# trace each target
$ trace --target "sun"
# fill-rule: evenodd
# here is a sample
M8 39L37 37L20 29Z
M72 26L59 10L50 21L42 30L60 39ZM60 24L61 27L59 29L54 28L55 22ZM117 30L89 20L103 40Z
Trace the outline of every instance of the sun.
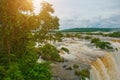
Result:
M44 0L33 0L34 10L35 14L39 14L40 10L40 5L42 1L46 1Z

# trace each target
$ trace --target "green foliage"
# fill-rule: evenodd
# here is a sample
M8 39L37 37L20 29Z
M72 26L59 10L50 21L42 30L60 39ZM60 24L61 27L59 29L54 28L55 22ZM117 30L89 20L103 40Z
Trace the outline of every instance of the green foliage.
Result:
M24 79L27 80L51 80L52 75L51 74L50 70L49 63L44 63L40 64L35 64L35 65L28 68L27 68L23 74L24 74Z
M32 0L0 0L0 80L50 80L51 78L51 74L49 66L51 65L45 63L43 64L38 64L36 63L37 59L37 54L34 47L37 40L42 43L49 39L50 39L48 34L53 35L49 33L54 29L58 29L59 23L59 19L55 16L50 15L54 12L54 11L51 4L50 4L46 2L42 3L41 7L42 7L41 11L39 15L35 15L33 11L33 5ZM57 52L53 50L53 54L50 58L54 59L58 54L54 54ZM35 35L32 35L32 30L38 30L40 31L38 32L35 31ZM22 12L29 13L29 15L27 14L25 14ZM44 24L41 23L41 20L43 20ZM41 28L37 27L40 26L41 26ZM42 39L42 41L39 40Z
M90 70L84 69L81 71L81 75L85 77L90 77L90 72L88 71Z
M75 37L80 38L81 38L81 36L78 32L77 34L76 32Z
M6 75L7 73L7 71L6 71L4 66L0 66L0 80L4 79L4 77L8 76Z
M2 67L4 66L0 66L0 79L3 80L24 80L22 73L19 68L18 64L17 63L13 63L8 66Z
M80 76L81 75L80 71L76 70L75 71L75 75Z
M75 64L74 63L73 68L79 68L79 65Z
M96 47L98 47L102 49L114 49L109 45L112 45L108 42L97 42L96 45Z
M30 48L28 53L27 53L20 59L19 60L17 63L11 63L11 64L4 67L5 66L0 66L0 79L3 80L29 80L27 79L32 80L42 80L46 79L47 80L51 80L51 76L52 76L50 71L50 67L49 63L38 64L36 63L37 59L37 55L35 51L35 49L31 48Z
M71 38L69 37L73 37L73 35L69 33L66 33L65 36L66 37Z
M8 77L5 78L10 78L10 80L25 80L23 77L21 70L19 69L19 65L17 63L13 63L9 65L7 72Z
M84 38L87 39L91 39L93 37L89 36L85 36Z
M57 36L53 36L55 35L51 32L54 30L60 29L59 28L59 18L58 17L53 15L54 11L54 8L53 10L52 5L46 2L44 2L41 4L42 8L41 11L38 16L39 23L40 21L41 23L41 24L37 26L42 26L37 28L36 29L37 34L35 34L36 38L35 38L38 42L43 43L45 43L49 40L55 40L56 38L55 37Z
M69 49L64 47L63 47L60 49L66 52L69 53Z
M23 66L22 68L18 66L22 64L18 64L14 63L10 65L7 70L5 68L1 66L0 67L0 80L51 80L52 75L51 74L50 70L49 63L37 64L35 62L35 64L28 67L29 66Z
M91 41L91 43L95 43L100 42L100 39L98 38L93 38Z
M97 32L98 33L88 32L84 34L91 35L100 35L104 36L113 37L120 38L120 31L116 31L118 32L107 33Z
M63 34L60 32L56 32L55 37L56 35L56 40L59 40L57 41L62 42L62 40Z
M86 80L85 77L82 76L81 78L82 80Z
M89 78L90 77L90 73L89 70L85 69L81 70L82 71L75 70L75 75L79 76L88 77Z
M31 47L29 46L34 44L32 44L31 43L28 47L30 48L28 50L29 52L30 53L26 53L21 59L19 63L21 64L19 65L22 72L25 80L29 79L30 80L46 80L44 79L48 80L51 80L52 74L51 76L52 73L51 72L49 63L45 63L39 64L36 63L37 59L37 56L36 49L31 46Z
M28 43L31 38L29 36L31 33L32 28L33 30L33 26L31 25L32 19L34 16L35 15L31 16L33 15L26 15L21 13L24 11L30 11L30 14L33 10L32 2L31 0L27 1L29 0L20 1L16 0L12 1L6 0L1 0L0 3L0 23L1 27L0 34L1 34L0 39L0 59L2 56L2 60L1 58L0 61L1 63L4 58L5 63L2 65L7 65L11 63L12 61L17 62L24 54L25 53L26 53ZM34 24L33 22L32 24ZM35 25L34 27L36 27Z
M98 47L102 49L113 49L113 47L111 47L111 43L102 41L98 38L93 38L91 41L91 43L94 43L96 47Z
M107 35L110 37L115 37L120 38L120 31L116 32L114 32Z
M39 48L40 54L41 55L43 59L48 60L52 60L57 61L61 60L59 53L59 52L56 47L50 44L45 44L45 45Z

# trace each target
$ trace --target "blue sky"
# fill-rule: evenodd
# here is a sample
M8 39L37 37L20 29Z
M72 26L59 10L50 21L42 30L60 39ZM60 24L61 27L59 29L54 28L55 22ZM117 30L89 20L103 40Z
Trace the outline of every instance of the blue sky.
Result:
M61 24L60 28L70 28L73 26L69 26L73 23L69 23L69 20L93 20L93 19L101 17L102 18L108 18L112 16L112 15L116 15L120 14L120 0L45 0L51 3L51 5L52 3L55 10L55 15L57 15L60 19L60 24ZM67 20L67 25L65 25L66 23Z

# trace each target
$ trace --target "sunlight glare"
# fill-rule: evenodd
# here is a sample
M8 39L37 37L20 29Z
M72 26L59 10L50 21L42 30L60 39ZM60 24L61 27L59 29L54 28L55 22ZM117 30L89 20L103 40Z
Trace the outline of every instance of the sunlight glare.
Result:
M44 0L33 0L34 10L35 14L39 14L40 10L40 5L42 1L46 1Z

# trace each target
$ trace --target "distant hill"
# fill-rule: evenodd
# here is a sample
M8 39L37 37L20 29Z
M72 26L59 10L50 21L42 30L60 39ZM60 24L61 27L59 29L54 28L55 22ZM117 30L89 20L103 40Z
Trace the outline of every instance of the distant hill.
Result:
M63 32L99 32L97 31L103 32L107 32L116 31L120 31L120 28L73 28L69 29L61 30Z

